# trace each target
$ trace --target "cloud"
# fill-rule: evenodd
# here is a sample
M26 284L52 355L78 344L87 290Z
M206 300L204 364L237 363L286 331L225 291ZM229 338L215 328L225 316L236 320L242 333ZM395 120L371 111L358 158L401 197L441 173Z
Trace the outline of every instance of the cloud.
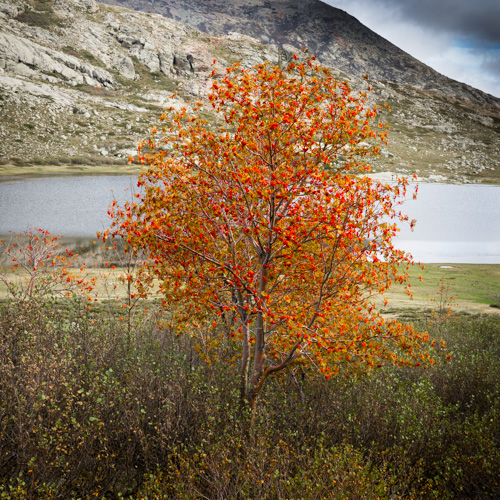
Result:
M326 3L346 11L368 27L418 59L445 75L500 97L500 8L500 1L494 0L322 0Z
M500 44L500 2L496 0L418 0L380 0L373 3L383 4L386 8L397 9L401 18L409 19L418 24L433 29L438 32L447 31L453 34L457 34L478 41L481 45L492 46Z
M369 17L375 19L378 23L397 21L417 25L441 34L444 32L469 38L475 40L482 45L493 46L500 44L500 2L496 0L366 0L323 0L324 2L347 11L359 19Z
M500 75L500 46L494 50L488 51L484 58L484 60L481 65L483 69L495 75Z
M449 47L441 53L439 53L431 57L426 61L430 66L434 67L444 74L456 80L464 82L474 87L482 90L493 95L500 96L500 50L492 50L486 51L476 48L457 45Z

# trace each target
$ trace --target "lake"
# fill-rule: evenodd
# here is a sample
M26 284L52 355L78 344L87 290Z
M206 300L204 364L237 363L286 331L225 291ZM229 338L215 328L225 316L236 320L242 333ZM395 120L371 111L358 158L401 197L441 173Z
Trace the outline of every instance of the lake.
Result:
M404 226L396 241L397 246L412 253L416 261L450 263L500 263L500 186L480 185L426 184L420 182L418 200L411 199L406 202L402 211L418 221L414 233ZM95 237L96 232L108 228L107 207L115 198L121 203L130 198L130 189L136 185L135 177L120 175L80 176L60 176L0 178L0 234L6 234L10 231L20 232L30 226L46 229L52 233L72 237Z

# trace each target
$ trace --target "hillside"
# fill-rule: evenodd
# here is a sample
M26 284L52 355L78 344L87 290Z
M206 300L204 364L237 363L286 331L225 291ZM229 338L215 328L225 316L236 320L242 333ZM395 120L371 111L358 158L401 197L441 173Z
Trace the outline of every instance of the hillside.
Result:
M306 49L317 56L325 64L336 68L350 75L360 76L366 74L375 80L407 83L415 87L430 90L435 90L448 96L474 100L500 108L499 100L474 88L447 78L372 31L346 12L316 0L120 0L105 0L105 2L145 12L153 12L187 24L209 34L224 35L233 32L243 33L264 42L282 46L291 45L302 50Z
M348 78L355 87L367 85L358 75L368 73L374 90L373 100L390 105L393 111L382 118L391 124L390 145L374 166L375 170L418 174L424 178L462 182L500 182L500 100L442 76L398 49L343 12L316 1L302 2L299 10L291 0L239 2L197 1L153 3L157 13L136 12L117 6L96 3L92 0L0 0L0 173L22 170L31 173L63 164L78 172L83 166L110 164L119 170L124 165L127 154L133 153L139 140L145 137L167 103L180 106L205 97L211 85L210 75L214 57L219 68L240 60L246 67L266 60L282 64L293 52L307 47L335 70L338 78ZM206 119L214 122L207 106ZM142 7L134 0L130 7Z

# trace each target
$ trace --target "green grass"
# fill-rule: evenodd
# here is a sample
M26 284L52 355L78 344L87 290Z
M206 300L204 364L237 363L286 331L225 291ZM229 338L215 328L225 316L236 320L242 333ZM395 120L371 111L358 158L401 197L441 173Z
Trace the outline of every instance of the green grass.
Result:
M397 314L398 312L412 310L412 315L431 309L439 308L440 301L443 307L450 304L453 310L472 313L499 313L500 309L496 308L500 303L500 264L425 264L424 270L417 266L411 267L409 272L410 276L409 280L413 296L411 300L402 285L394 285L385 295L390 304L382 310L388 314ZM376 299L380 306L382 300ZM441 286L445 287L441 294ZM419 280L420 275L423 281ZM442 268L446 266L451 268Z
M470 302L488 305L500 303L500 264L426 264L424 270L420 272L419 268L413 267L410 272L412 287L416 299L428 300L432 298L438 298L438 292L441 284L449 285L449 294L456 297L459 303L465 303ZM422 274L423 283L417 278ZM451 268L443 268L445 266Z

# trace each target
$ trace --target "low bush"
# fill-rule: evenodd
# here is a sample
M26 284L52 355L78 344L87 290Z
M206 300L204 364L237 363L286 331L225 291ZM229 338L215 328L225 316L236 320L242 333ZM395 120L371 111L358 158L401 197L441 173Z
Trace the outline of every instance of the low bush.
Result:
M453 355L451 362L442 361L431 370L420 372L408 369L381 370L359 380L342 378L323 380L298 367L268 383L252 429L248 415L238 407L238 385L229 363L211 364L202 361L190 337L159 329L152 304L136 319L130 336L107 308L88 308L78 300L30 300L0 304L0 498L214 498L498 498L500 491L498 472L500 465L500 371L498 339L500 324L499 317L462 317L439 326ZM232 344L219 347L218 358L229 362L235 353Z
M16 16L16 20L23 23L33 26L44 28L54 25L58 25L61 23L60 19L51 13L52 9L50 7L49 10L44 12L27 11L20 13Z

